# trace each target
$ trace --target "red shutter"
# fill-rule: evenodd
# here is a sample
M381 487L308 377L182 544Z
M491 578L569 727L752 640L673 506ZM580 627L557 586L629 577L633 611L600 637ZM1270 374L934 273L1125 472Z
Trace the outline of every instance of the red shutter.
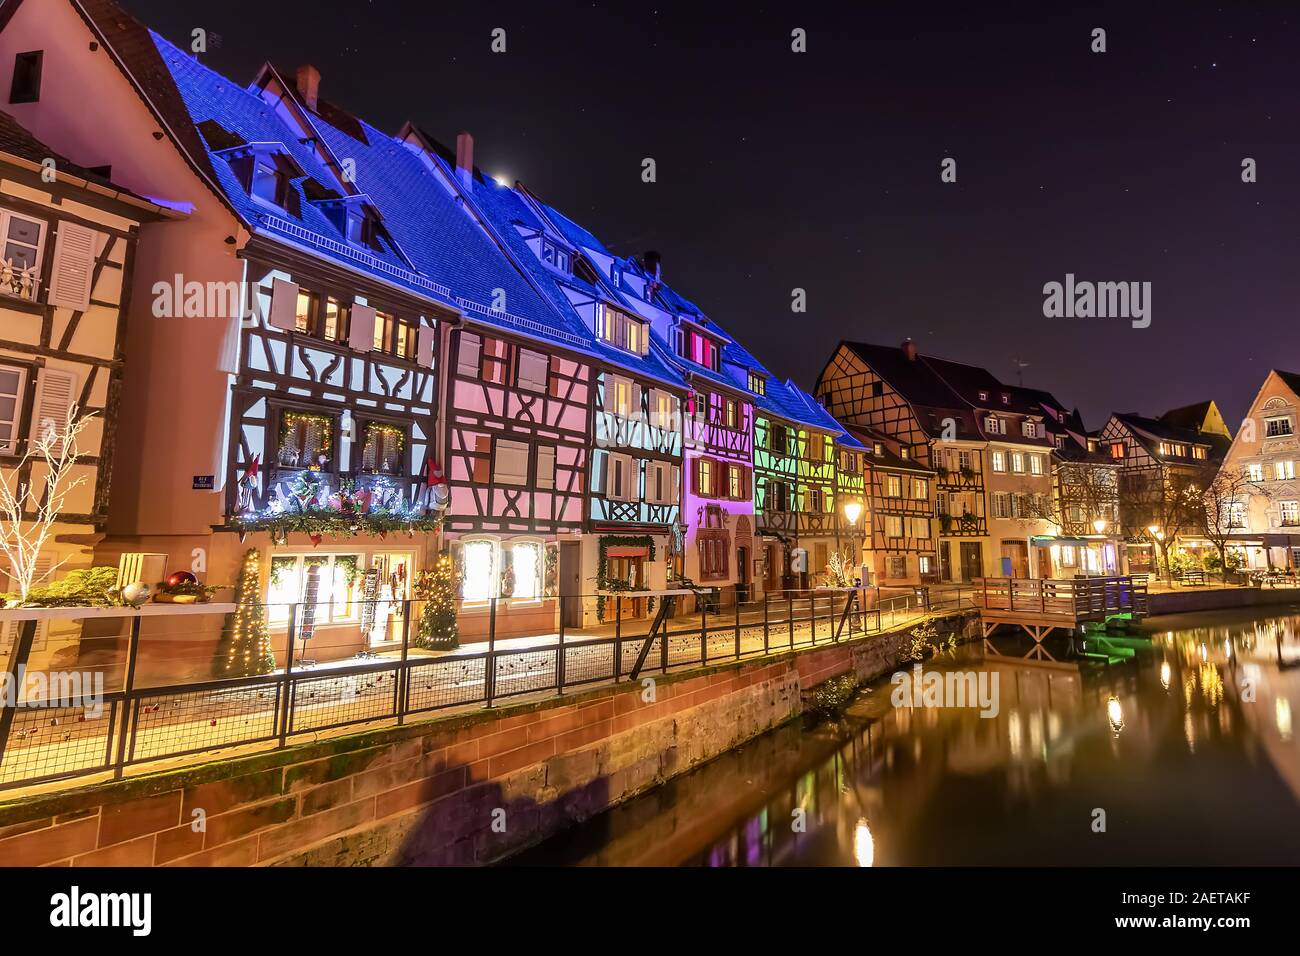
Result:
M697 459L693 464L691 468L691 492L697 496L701 494L700 487L700 478L701 460Z
M482 456L474 458L472 470L474 483L485 486L489 481L491 460L490 456L491 446L491 436L480 435L476 436L475 449Z

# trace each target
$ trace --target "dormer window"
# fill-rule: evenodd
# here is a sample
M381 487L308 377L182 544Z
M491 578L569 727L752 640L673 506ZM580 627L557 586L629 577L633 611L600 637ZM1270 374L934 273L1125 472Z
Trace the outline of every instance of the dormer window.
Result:
M646 323L628 314L603 303L599 303L596 315L596 334L606 343L639 355L645 355L648 349L648 337Z
M543 263L565 273L571 273L571 261L569 253L547 237L543 236L540 242L540 257Z
M680 339L679 354L683 357L715 372L720 370L720 349L717 342L699 330L692 328L682 328L680 332Z
M1003 405L1009 405L1010 401L1010 394L1003 392L1000 397Z
M283 209L286 204L286 194L288 190L288 178L278 167L272 157L258 157L254 165L250 194L256 198Z
M748 371L748 389L752 392L758 395L765 395L765 378L752 371Z
M346 217L346 239L351 243L358 245L369 245L367 218L361 210L353 208L348 210Z
M978 394L979 400L983 402L988 400L989 394L987 391L980 391Z

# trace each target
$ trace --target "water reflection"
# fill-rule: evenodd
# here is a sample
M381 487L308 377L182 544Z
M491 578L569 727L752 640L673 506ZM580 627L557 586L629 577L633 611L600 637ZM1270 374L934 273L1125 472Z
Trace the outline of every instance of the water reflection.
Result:
M1300 615L1252 618L1222 613L1198 616L1142 639L1100 635L1038 646L1013 638L965 648L929 667L998 671L1001 696L998 716L981 720L976 709L894 709L886 682L858 698L841 728L782 728L648 795L584 824L522 857L519 862L718 866L982 864L1300 864L1300 749L1293 735L1291 714L1300 698ZM1107 832L1092 831L1096 808L1106 809Z

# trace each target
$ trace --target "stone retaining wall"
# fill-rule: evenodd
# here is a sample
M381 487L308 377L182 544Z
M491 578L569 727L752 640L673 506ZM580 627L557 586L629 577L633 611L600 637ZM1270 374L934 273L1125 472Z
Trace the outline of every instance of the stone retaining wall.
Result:
M496 860L678 775L801 714L803 694L817 684L851 670L868 681L905 662L910 652L909 627L872 637L654 678L653 682L603 687L559 699L513 704L401 727L384 728L265 753L0 804L0 865L321 865L474 864ZM971 615L937 619L944 634L959 630L963 639L979 633Z

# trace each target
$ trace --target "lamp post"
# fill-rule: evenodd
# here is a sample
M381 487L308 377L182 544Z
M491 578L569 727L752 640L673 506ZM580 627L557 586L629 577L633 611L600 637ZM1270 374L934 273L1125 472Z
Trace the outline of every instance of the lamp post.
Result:
M1165 536L1159 525L1153 524L1147 527L1147 531L1153 542L1153 549L1157 562L1157 574L1159 574L1159 561L1163 543ZM1168 561L1165 560L1166 570L1168 572Z
M862 514L863 506L861 502L854 500L849 500L843 506L844 515L849 525L850 533L850 541L855 557L855 566L860 569L862 565L862 559L861 549L857 543L857 523Z

